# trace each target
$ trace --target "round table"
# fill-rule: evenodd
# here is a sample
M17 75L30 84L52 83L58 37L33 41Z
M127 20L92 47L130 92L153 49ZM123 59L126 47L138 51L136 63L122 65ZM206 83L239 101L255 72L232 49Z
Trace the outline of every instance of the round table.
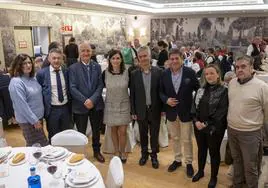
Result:
M55 179L53 178L51 174L48 173L47 168L47 164L40 162L39 163L36 167L36 174L40 175L42 188L52 188L51 184L54 180L54 185L57 181L57 185L53 187L62 188L64 188L64 182L63 178L66 174L68 170L69 169L82 171L86 172L90 171L90 173L94 173L98 179L98 181L90 188L105 188L105 186L101 175L99 171L91 162L86 159L85 159L83 163L80 164L75 166L71 166L67 164L64 160L61 160L57 161L57 163L59 170L62 174L61 178ZM5 184L5 188L28 188L27 178L30 176L30 169L32 166L27 160L31 154L31 147L18 147L16 148L12 148L12 151L10 155L15 154L19 152L24 152L26 155L26 162L23 164L16 166L9 165L9 163L7 163L8 172L8 176L0 178L0 187Z

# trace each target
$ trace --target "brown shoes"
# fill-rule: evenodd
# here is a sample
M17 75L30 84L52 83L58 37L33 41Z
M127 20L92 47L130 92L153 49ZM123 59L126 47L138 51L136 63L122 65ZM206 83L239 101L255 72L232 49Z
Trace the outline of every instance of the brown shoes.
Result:
M98 153L94 153L94 158L101 163L104 163L105 162L105 158L103 156L100 152L96 152Z

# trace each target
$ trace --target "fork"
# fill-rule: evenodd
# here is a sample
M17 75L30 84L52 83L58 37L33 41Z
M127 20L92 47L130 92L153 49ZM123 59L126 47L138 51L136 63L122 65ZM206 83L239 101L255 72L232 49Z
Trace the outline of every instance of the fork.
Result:
M71 168L68 168L68 171L63 178L64 183L64 187L67 188L70 186L65 182L67 181L65 181L69 173L70 174L72 170Z

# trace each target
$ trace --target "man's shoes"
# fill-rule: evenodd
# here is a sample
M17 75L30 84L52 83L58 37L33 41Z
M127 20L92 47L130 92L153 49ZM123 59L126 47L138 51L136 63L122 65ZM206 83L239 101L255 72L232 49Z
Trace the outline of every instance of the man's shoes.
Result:
M148 155L142 155L142 156L139 161L139 165L142 166L144 166L146 163L148 159Z
M178 167L182 166L182 162L174 161L173 162L170 166L169 165L168 172L172 172L175 171Z
M209 180L208 188L215 188L217 183L217 177L211 177L210 182Z
M204 178L204 171L198 171L196 175L192 178L192 182L196 182L199 181L203 176Z
M186 171L187 177L192 178L192 177L194 174L194 170L192 166L192 164L187 164L186 169Z
M151 158L152 166L154 169L158 169L159 167L159 163L157 159L158 158Z
M105 161L104 157L103 156L100 152L96 152L95 154L94 152L94 158L101 163L104 163Z

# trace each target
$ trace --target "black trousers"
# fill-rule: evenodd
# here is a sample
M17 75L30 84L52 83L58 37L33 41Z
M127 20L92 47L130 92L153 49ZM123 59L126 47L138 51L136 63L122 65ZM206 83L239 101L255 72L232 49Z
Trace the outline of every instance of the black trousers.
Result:
M71 119L71 116L68 105L66 103L65 105L59 106L51 106L51 110L49 115L46 119L47 125L48 134L49 142L51 142L51 138L56 134L67 129L71 129L70 123Z
M150 134L150 142L152 153L151 152L151 157L156 157L158 152L159 152L159 146L158 141L160 125L160 119L152 117L152 109L147 107L146 116L144 120L139 120L137 121L139 126L140 140L142 157L148 155L148 130ZM159 117L161 116L159 113Z
M100 146L101 148L100 139L100 127L102 122L101 117L98 110L97 112L95 108L92 109L87 112L89 113L83 114L74 114L74 121L79 132L86 134L86 131L88 122L88 118L89 116L92 132L92 143L93 151L96 153L100 152Z
M209 150L209 152L211 160L211 177L217 177L220 163L221 159L220 154L220 148L222 140L224 136L224 130L217 132L218 131L214 132L211 136L209 133L207 133L200 131L195 127L194 130L195 135L198 148L198 167L199 171L204 171L205 166L207 157L207 150Z

